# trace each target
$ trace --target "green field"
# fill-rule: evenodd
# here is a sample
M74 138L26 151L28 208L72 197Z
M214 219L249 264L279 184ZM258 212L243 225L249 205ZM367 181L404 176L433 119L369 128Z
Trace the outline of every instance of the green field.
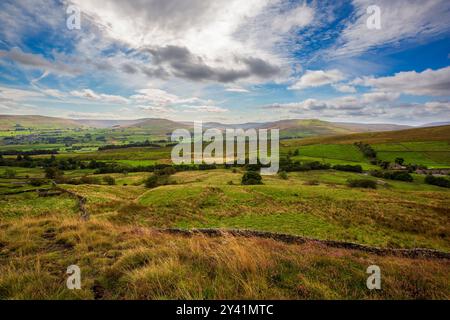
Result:
M96 147L111 143L122 144L143 139L145 128L113 131L87 128L80 131L68 129L59 134L88 140L73 145L36 143L0 146L0 151L59 148L54 160L48 155L31 155L32 161L54 162L53 166L78 165L59 170L65 180L58 182L58 187L70 192L47 196L37 189L52 189L52 179L43 180L42 185L32 185L33 180L47 176L43 166L25 167L26 160L17 160L15 156L3 156L17 166L0 167L0 298L9 299L212 299L280 299L345 298L368 299L421 299L449 298L450 287L448 259L411 258L391 255L381 256L360 250L328 247L320 243L289 244L253 236L243 238L225 234L211 238L199 235L188 237L168 233L168 227L189 230L195 228L231 229L272 232L305 237L319 241L330 240L387 248L426 248L450 253L450 189L425 183L425 175L412 173L413 182L406 182L375 178L368 171L381 168L371 163L353 143L355 137L294 139L282 141L280 155L302 163L316 161L332 165L360 165L365 172L355 173L332 170L315 170L287 172L287 176L264 176L261 185L240 185L246 167L182 171L170 174L165 185L149 188L144 184L153 172L135 172L136 168L170 163L171 147L137 147L99 151ZM392 162L401 156L406 162L440 168L450 167L450 151L447 136L431 139L424 133L425 141L396 139L377 133L357 135L368 142L377 152L377 159ZM64 268L75 263L83 269L84 284L82 290L70 291L64 287ZM370 292L365 288L366 269L371 263L383 267L384 291ZM93 159L107 166L115 165L126 169L98 175L96 167L89 166ZM350 188L348 181L363 179L375 182L376 189ZM90 219L81 220L80 196ZM106 136L106 141L95 141L95 136ZM69 184L71 180L79 180L81 184Z

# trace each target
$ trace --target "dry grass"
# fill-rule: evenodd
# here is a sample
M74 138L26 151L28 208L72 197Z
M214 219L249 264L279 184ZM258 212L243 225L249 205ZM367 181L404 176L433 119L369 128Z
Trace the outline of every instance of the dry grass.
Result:
M82 222L76 218L26 218L0 224L0 298L7 299L219 299L327 299L347 298L368 299L450 299L450 263L446 260L409 259L396 257L383 257L352 250L326 248L316 244L290 245L267 239L230 237L207 238L202 236L185 237L165 234L149 229L114 225L107 222L94 221ZM372 264L380 265L382 272L382 290L374 292L365 288L366 268ZM79 265L82 271L82 290L72 291L65 288L66 268L73 263Z

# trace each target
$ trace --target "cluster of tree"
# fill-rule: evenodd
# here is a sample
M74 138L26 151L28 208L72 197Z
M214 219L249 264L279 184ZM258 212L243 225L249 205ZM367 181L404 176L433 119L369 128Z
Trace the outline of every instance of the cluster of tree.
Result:
M108 176L104 176L103 178L90 176L85 175L85 176L78 178L72 178L64 177L64 172L55 167L49 167L45 169L45 177L48 179L53 180L58 183L63 184L68 184L79 185L83 184L100 185L104 184L111 185L115 185L116 183L114 177Z
M249 171L245 172L242 178L241 183L243 185L258 185L262 184L262 178L260 174L256 171Z
M102 146L98 148L99 151L110 150L119 149L123 149L137 147L153 147L157 148L161 147L161 145L154 143L152 143L148 140L144 141L146 142L139 142L126 144L120 145L108 145Z
M432 185L435 185L441 187L450 188L450 180L444 177L439 177L431 175L427 175L425 179L425 183Z
M331 165L327 163L322 163L318 161L306 162L294 161L294 162L289 159L291 158L284 158L280 159L280 170L282 171L291 172L300 171L321 170L327 170L331 168Z
M371 175L375 177L387 179L391 180L395 180L408 182L412 182L413 178L408 172L404 171L387 171L375 170L370 172Z
M369 179L355 179L351 180L348 180L348 186L354 188L366 188L375 189L377 188L377 184L376 181Z
M170 176L176 173L177 171L172 167L166 167L166 168L159 170L154 171L154 172L150 177L145 180L145 186L148 188L155 188L159 186L171 184Z
M110 163L91 161L88 166L88 168L96 169L94 173L97 174L118 173L141 172L153 172L169 167L171 167L178 171L208 170L215 169L218 167L216 165L212 164L187 165L187 164L176 165L164 164L158 164L146 166L125 166L121 164L115 163Z
M48 158L33 158L29 155L23 155L19 154L15 159L7 159L0 155L0 166L20 167L29 168L43 167L44 168L51 167L55 167L61 170L67 170L84 169L87 167L84 161L72 158L64 159L57 159L53 154Z
M374 161L375 159L376 161L377 154L376 152L369 144L361 142L355 142L354 145L362 152L365 157Z
M18 150L14 150L0 151L0 155L5 156L21 155L22 156L29 155L27 156L36 155L43 155L58 154L58 149L34 149L36 150L22 151Z
M332 168L335 170L341 171L352 172L362 173L363 171L362 167L359 165L349 165L345 164L347 165L334 165Z

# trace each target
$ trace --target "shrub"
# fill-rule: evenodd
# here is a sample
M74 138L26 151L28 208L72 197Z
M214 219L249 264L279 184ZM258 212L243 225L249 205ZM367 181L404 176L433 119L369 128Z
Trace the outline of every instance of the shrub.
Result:
M111 185L115 185L116 183L115 179L113 177L109 176L105 176L104 178L103 176L103 180L106 184Z
M450 180L444 177L438 177L431 175L427 175L425 179L425 181L427 184L434 185L441 187L450 188Z
M148 188L154 188L158 186L158 177L155 175L151 175L150 177L145 180L145 186Z
M156 175L154 174L145 180L145 186L148 188L155 188L162 185L167 185L170 183L169 176L167 175Z
M376 189L377 185L376 181L368 179L356 179L352 180L349 180L348 182L348 186L354 188L367 188Z
M306 185L314 186L319 185L319 181L317 180L309 180L304 183Z
M375 150L368 144L361 142L357 142L356 141L355 146L358 147L365 157L371 159L375 159L377 156L377 154Z
M333 169L340 171L355 172L360 173L363 171L361 166L359 165L335 165L334 164Z
M92 184L97 185L101 184L100 179L96 177L84 176L80 178L81 185L82 184Z
M279 177L284 180L288 180L288 174L284 171L280 171L278 174Z
M41 186L47 183L47 180L43 179L39 179L40 178L36 179L31 179L29 182L30 185L37 187Z
M258 172L254 171L248 171L246 172L245 172L242 178L241 184L244 185L258 185L262 184L262 178L260 174Z
M17 173L15 170L8 168L4 171L4 177L7 178L12 179L16 177Z
M413 181L413 177L407 172L403 171L388 171L382 172L384 171L375 170L370 173L371 175L375 177L393 180L411 182Z
M175 174L177 172L175 168L171 167L168 167L158 170L155 171L154 174L160 176L166 175L169 176Z
M49 168L45 168L45 177L48 179L56 179L62 176L63 174L64 173L57 168L55 167L47 167Z

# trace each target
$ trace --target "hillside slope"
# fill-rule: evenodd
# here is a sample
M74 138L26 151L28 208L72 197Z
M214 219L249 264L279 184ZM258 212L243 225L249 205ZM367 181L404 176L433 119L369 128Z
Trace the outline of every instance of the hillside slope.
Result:
M0 130L14 130L18 127L22 127L25 129L73 129L78 128L85 127L85 125L81 124L74 120L52 117L33 115L0 115Z
M285 145L299 145L322 144L352 144L359 141L371 144L391 143L402 142L439 141L443 141L450 142L450 125L445 126L416 128L394 131L362 133L358 133L343 135L320 137L316 137L301 139L296 139L284 142Z

